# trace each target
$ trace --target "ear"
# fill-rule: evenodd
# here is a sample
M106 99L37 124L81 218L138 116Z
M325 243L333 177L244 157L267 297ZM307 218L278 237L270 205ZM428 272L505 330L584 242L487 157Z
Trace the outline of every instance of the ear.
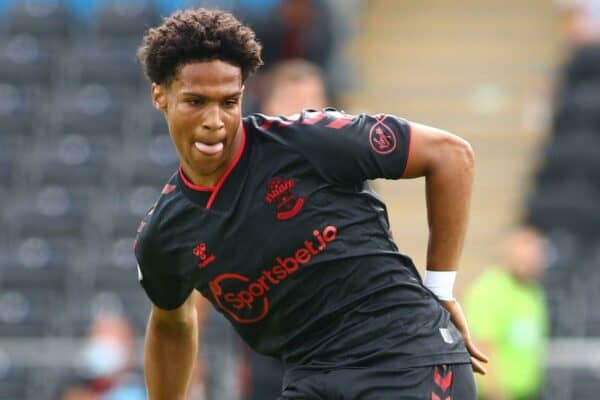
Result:
M165 112L167 111L168 102L166 90L165 86L154 83L152 83L151 92L152 101L154 106L158 111Z

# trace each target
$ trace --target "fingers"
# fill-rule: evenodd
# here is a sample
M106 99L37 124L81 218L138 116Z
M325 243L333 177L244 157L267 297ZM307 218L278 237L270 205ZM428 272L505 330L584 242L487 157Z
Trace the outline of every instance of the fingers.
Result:
M488 357L484 354L475 346L471 340L465 340L465 344L469 353L470 353L471 357L472 368L474 372L482 375L486 375L487 371L483 364L489 361Z
M475 373L478 373L482 375L486 375L487 371L480 361L473 357L471 357L472 369Z
M471 355L472 356L478 360L486 363L490 360L489 359L484 353L479 350L471 340L465 340L465 342L467 349Z
M451 319L458 331L462 334L466 348L471 356L472 368L474 372L484 375L488 372L487 371L483 364L489 361L488 357L477 348L471 340L467 322L460 305L456 300L451 302L442 302L443 306L449 311Z

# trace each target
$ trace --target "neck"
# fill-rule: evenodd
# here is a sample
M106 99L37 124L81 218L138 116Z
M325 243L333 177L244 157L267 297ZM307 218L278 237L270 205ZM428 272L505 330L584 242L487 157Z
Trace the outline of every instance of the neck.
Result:
M182 170L184 179L192 186L204 187L208 188L216 186L217 183L224 173L225 169L230 163L229 161L224 164L226 164L225 168L220 167L213 173L209 175L204 175L195 173L190 167L183 163L181 165L181 170Z

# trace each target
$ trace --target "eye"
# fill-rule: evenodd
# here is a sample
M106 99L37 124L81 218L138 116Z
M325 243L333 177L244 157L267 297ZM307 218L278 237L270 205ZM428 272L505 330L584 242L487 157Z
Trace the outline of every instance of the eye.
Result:
M238 99L229 99L225 101L225 106L229 107L233 107L237 105L238 103Z
M203 104L203 100L199 99L190 99L185 102L191 105L195 106Z

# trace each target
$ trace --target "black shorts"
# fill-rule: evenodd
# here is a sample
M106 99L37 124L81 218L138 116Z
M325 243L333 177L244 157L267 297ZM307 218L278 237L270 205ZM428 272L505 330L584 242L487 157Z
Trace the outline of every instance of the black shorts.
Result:
M473 373L470 364L451 364L449 365L422 367L393 371L379 371L370 368L352 369L342 369L311 375L288 384L278 400L475 400L477 396Z

